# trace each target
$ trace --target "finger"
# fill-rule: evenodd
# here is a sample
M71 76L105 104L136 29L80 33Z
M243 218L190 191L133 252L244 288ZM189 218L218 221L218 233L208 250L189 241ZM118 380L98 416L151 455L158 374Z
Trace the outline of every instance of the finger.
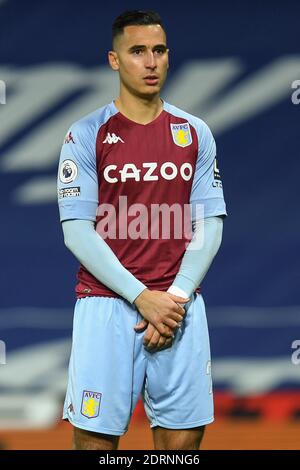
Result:
M135 325L134 329L139 330L144 329L146 326L147 328L148 322L144 319L142 320L136 325Z
M183 321L183 319L184 315L181 315L177 313L172 313L169 318L176 322L177 323Z
M182 317L180 322L176 322L171 319L167 319L169 318L165 319L164 318L163 329L159 330L160 334L164 337L169 338L172 340L174 338L175 334L178 329L182 324Z
M163 349L165 349L172 346L173 342L173 339L168 338L166 341L165 346L164 344Z
M164 344L160 344L160 342L157 347L157 350L162 350L167 348L171 346L173 342L173 338L165 338L165 340Z
M147 344L147 349L151 350L156 348L159 342L161 336L157 330L153 333L153 334L150 340Z
M185 307L178 304L176 304L180 307L181 311L180 309L181 312L180 315L185 315L186 313L186 308Z
M165 329L164 333L160 333L164 336L171 336L174 334L174 330L177 328L179 321L176 321L170 318L166 318L168 319L164 319Z
M178 314L182 316L186 313L184 308L180 305L176 303L176 308L174 308L174 311Z
M148 323L144 318L143 320L142 320L134 327L135 331L142 331L147 327Z
M153 323L148 323L147 329L146 329L145 333L144 338L148 338L148 340L150 340L153 334L156 329L154 325L151 324Z
M170 316L172 317L180 315L181 317L185 315L185 309L180 305L176 303L172 303L172 305L170 307Z
M167 340L168 339L162 336L161 335L159 341L157 345L157 349L159 349L163 347L164 346L165 346Z
M167 328L167 326L169 326L168 322L171 321L172 323L172 320L168 319L163 320L165 321L166 325L160 321L155 323L154 326L158 331L161 335L169 337L169 336L173 336L174 333L172 332L170 332L170 328ZM171 328L172 331L172 326Z
M174 336L174 331L177 329L178 325L179 322L175 321L174 320L170 318L165 318L167 319L164 319L165 328L163 332L160 331L161 334L166 337L170 337Z
M163 335L162 336L171 340L173 339L175 332L176 328L174 329L169 328L166 324L165 327L165 334Z
M151 339L155 331L157 331L153 325L149 323L144 335L144 344L148 344L148 343Z
M181 297L168 293L169 297L176 302L181 304L182 303L186 303L191 299L189 298L185 298Z

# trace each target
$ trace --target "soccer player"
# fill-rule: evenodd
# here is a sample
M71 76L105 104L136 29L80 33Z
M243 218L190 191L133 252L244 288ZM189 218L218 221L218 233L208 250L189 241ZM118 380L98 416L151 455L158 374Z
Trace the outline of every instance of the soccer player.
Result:
M73 339L69 370L69 378L63 415L74 427L73 448L78 449L117 449L119 437L126 432L131 415L141 394L152 429L155 449L199 449L205 425L213 421L213 405L210 370L210 349L204 302L199 290L199 286L220 246L222 235L223 218L226 212L219 172L216 162L216 147L211 131L203 121L160 99L160 92L167 76L169 52L166 41L166 33L159 16L156 12L130 11L118 16L113 25L113 44L108 56L110 67L120 75L120 93L117 99L76 122L68 131L61 153L58 176L58 192L60 215L66 245L81 263L76 290L77 296L74 316Z

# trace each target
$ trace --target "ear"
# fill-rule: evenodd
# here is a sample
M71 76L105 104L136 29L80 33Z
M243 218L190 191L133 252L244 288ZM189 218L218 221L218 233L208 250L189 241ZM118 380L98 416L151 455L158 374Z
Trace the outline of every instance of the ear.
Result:
M108 54L108 60L110 65L112 69L116 71L119 70L119 65L118 56L116 52L114 51L109 51Z

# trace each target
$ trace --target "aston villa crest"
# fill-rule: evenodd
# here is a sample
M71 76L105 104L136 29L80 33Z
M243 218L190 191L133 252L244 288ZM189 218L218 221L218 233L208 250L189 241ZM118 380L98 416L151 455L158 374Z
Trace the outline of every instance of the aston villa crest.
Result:
M174 124L170 123L173 140L175 144L181 147L185 147L191 145L192 141L192 137L190 129L189 123Z
M84 390L82 398L81 410L81 414L86 417L89 418L95 418L99 415L101 399L102 394L98 392L96 392Z

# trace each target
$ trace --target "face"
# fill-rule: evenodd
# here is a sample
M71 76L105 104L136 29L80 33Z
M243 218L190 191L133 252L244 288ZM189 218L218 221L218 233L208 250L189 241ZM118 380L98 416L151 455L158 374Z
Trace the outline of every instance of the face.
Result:
M114 50L109 52L109 61L113 70L119 71L121 86L126 88L132 94L143 97L150 97L159 93L166 79L168 67L168 50L166 44L166 36L160 25L155 25L137 26L133 25L124 27L124 32L115 39Z

